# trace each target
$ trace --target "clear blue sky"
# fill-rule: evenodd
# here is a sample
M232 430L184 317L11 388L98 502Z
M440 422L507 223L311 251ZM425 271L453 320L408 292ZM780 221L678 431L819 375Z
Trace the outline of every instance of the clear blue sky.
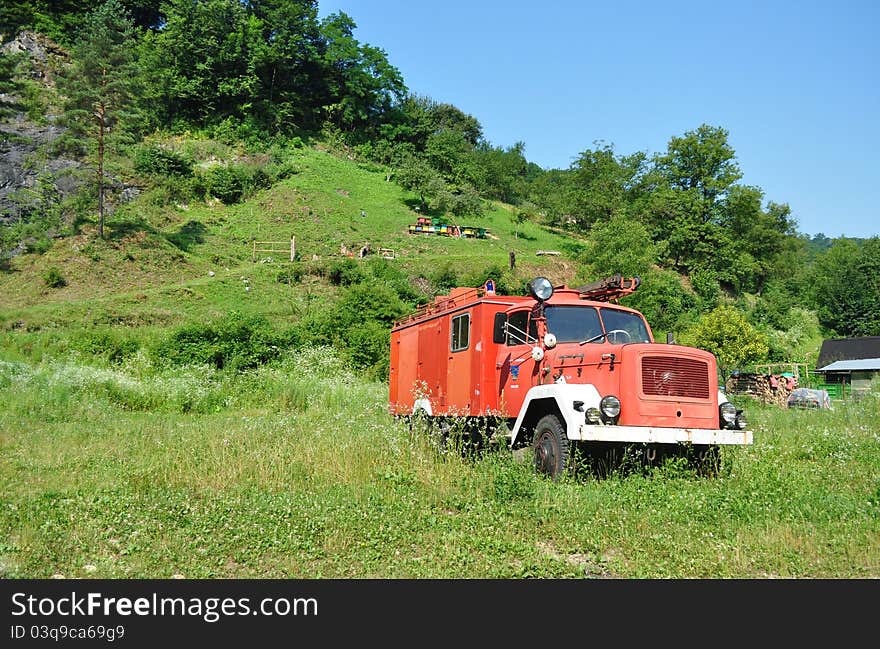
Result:
M670 138L706 124L726 129L744 176L740 182L762 188L766 200L789 204L801 233L868 238L880 234L880 11L880 2L847 0L820 3L786 1L721 3L671 0L660 2L549 0L542 2L511 0L445 0L436 2L375 0L319 0L321 16L344 10L357 24L356 39L384 50L413 93L452 104L481 121L485 138L497 147L524 141L526 158L544 168L566 168L597 140L613 145L617 154L664 152Z

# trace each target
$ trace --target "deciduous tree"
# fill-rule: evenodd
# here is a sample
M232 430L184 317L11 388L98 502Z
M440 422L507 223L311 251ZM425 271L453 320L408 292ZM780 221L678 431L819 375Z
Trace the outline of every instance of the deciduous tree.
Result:
M615 155L612 145L596 142L596 148L584 151L572 166L570 179L572 186L569 196L572 200L571 211L581 229L588 230L594 225L609 221L613 216L630 214L630 208L636 199L642 176L645 171L645 155L641 153L625 156Z
M617 214L608 219L596 224L590 232L590 238L582 258L590 270L592 277L603 277L618 273L628 277L636 275L644 276L656 261L657 248L643 224L622 214Z
M406 93L406 88L399 70L390 64L384 51L376 47L360 43L352 34L357 25L347 14L338 11L321 21L323 79L328 91L325 109L329 110L334 124L345 131L377 126L381 116L388 112L395 103L403 99Z
M865 240L837 239L825 254L817 259L814 283L814 296L820 323L842 336L880 336L880 236Z
M653 227L655 239L667 240L671 264L679 271L690 271L700 267L719 268L725 265L716 261L720 254L728 258L729 239L721 226L723 204L733 184L742 177L733 150L727 141L728 132L724 129L703 124L695 130L670 139L666 153L654 156L652 172L648 180L652 187L650 200L646 204L646 212Z
M765 335L753 327L739 311L729 305L721 305L700 318L691 329L682 336L682 342L713 353L716 357L724 382L732 370L764 360L768 353L768 343Z

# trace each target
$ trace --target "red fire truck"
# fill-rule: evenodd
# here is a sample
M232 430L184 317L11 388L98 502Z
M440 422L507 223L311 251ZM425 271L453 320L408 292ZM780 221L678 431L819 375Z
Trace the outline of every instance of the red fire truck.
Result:
M543 276L530 281L528 296L497 296L491 279L481 288L457 288L396 322L391 333L390 368L390 411L397 416L423 416L436 423L458 421L466 423L499 422L513 449L532 445L536 470L556 478L570 466L573 447L638 447L649 460L684 451L702 461L717 454L720 445L750 445L753 439L743 414L719 390L715 356L706 351L671 343L657 343L643 315L616 302L638 288L640 279L615 276L581 287L554 286Z

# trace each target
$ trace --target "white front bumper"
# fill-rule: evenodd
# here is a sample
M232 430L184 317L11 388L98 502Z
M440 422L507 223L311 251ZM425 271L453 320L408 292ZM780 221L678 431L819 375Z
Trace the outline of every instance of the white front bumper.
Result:
M701 445L749 445L753 443L753 435L751 431L715 429L698 429L674 428L596 425L581 424L574 438L569 432L569 438L584 441L624 442L639 443L687 443Z

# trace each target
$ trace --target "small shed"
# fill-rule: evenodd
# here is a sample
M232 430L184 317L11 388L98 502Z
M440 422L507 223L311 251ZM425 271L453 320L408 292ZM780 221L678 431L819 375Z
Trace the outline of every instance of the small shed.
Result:
M816 372L823 375L825 383L831 385L839 384L843 386L848 385L854 391L861 391L867 389L872 380L880 374L880 336L870 336L841 339L830 339L823 341L817 362Z

